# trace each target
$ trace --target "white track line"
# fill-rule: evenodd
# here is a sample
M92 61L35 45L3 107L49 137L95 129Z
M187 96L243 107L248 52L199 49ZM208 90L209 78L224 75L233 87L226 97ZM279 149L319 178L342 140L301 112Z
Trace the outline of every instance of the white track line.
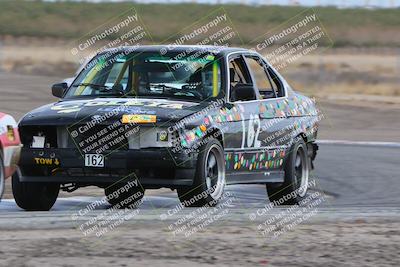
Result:
M373 146L392 147L400 147L400 143L396 142L389 142L369 141L359 141L339 140L317 140L317 143L320 144L329 144L348 145L354 145L369 146Z

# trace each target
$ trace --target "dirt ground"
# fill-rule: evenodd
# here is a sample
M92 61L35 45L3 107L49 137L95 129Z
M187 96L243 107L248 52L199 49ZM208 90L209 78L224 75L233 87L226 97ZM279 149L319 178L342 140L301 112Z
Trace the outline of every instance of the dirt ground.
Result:
M191 239L183 240L175 239L157 222L147 222L145 227L140 221L131 226L116 229L109 238L84 238L80 232L75 229L12 230L0 232L0 244L3 255L0 259L1 266L114 266L281 266L333 266L398 266L398 252L400 248L399 223L382 222L366 223L362 220L350 222L299 225L295 230L276 240L268 241L256 233L253 227L245 223L233 224L226 221L223 225L211 226Z

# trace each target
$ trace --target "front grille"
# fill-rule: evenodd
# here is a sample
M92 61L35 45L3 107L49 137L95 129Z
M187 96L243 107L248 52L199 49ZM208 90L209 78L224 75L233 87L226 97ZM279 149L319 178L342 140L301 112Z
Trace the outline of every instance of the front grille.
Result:
M33 136L45 136L45 148L73 148L78 149L83 153L88 153L97 152L101 154L106 151L124 150L128 150L129 146L126 132L129 131L132 126L127 127L123 125L115 127L113 127L106 125L96 125L92 127L82 128L87 125L75 125L71 126L24 126L20 127L21 140L24 146L29 148L32 144Z

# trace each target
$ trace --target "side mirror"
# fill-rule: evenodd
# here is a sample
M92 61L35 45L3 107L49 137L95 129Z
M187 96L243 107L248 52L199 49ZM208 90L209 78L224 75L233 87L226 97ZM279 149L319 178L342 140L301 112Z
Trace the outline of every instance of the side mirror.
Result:
M52 86L52 92L53 96L60 98L62 98L64 94L64 93L68 87L67 83L57 83Z
M250 84L239 83L234 86L233 86L231 91L232 93L231 101L241 101L256 100L256 96L254 88L255 87L251 84Z

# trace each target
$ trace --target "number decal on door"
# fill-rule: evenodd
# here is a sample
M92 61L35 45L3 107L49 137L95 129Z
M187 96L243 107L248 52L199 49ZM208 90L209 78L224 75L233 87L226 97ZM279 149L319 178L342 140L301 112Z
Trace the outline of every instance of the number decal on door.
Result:
M258 140L259 134L260 134L261 122L258 114L256 115L250 114L247 133L247 139L246 136L246 124L244 120L242 120L242 143L241 148L245 148L246 143L248 147L260 147L262 142Z

